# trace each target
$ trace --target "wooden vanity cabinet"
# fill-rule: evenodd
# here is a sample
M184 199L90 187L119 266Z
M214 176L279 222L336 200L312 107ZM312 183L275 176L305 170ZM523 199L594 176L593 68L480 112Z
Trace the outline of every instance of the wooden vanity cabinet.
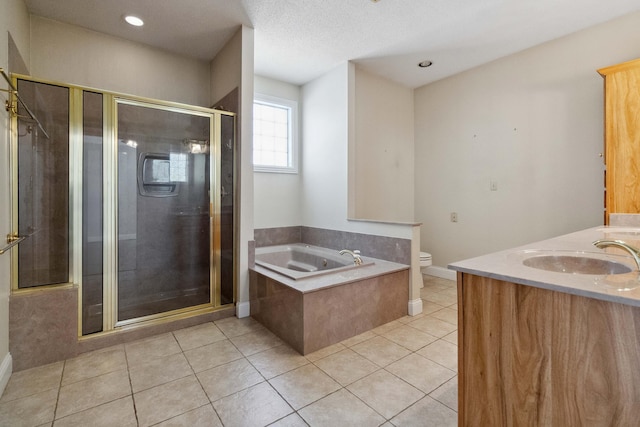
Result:
M606 167L605 178L605 224L609 224L609 213L640 213L640 59L631 61L597 70L605 78L605 163Z
M459 358L459 426L640 426L640 307L605 301L458 272Z

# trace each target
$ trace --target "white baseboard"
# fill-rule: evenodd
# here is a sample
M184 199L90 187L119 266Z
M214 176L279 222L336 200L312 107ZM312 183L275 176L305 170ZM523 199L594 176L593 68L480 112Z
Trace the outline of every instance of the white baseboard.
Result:
M0 396L3 393L8 383L12 373L12 358L10 353L7 353L2 361L0 365Z
M240 302L236 304L236 317L240 318L249 317L250 315L250 302Z
M423 305L422 300L423 299L419 298L418 299L410 300L408 303L408 315L410 316L414 316L420 314L423 310Z
M457 280L456 271L441 267L435 266L431 266L426 268L426 274L437 277L455 281Z

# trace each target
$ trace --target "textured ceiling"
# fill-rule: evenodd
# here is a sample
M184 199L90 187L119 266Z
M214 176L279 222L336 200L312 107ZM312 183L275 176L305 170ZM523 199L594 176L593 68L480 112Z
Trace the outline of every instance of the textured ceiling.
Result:
M297 84L303 84L321 75L342 62L352 60L368 71L391 79L410 87L417 87L544 42L626 14L640 10L640 0L382 0L375 2L368 0L54 0L25 0L31 13L205 60L211 59L232 36L241 23L255 28L255 70L258 74ZM129 13L138 14L146 21L143 28L130 27L122 21L122 16ZM435 65L421 70L416 64L424 59L430 59Z

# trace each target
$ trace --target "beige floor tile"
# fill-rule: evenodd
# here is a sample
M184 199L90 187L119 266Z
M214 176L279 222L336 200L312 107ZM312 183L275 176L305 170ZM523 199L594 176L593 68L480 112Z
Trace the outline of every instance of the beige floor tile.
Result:
M213 405L225 427L265 426L286 416L294 412L291 408L268 383L264 382L214 402Z
M385 333L402 326L402 323L397 320L393 320L395 321L392 321L372 329L372 332L376 334L381 335L385 334Z
M197 376L210 401L215 401L265 381L263 377L245 358L241 359L198 373Z
M344 389L338 391L298 411L299 415L311 426L317 427L352 426L364 427L371 426L378 426L386 421L382 417L352 394Z
M157 336L140 340L125 344L125 350L129 367L141 364L146 363L155 358L159 358L170 355L180 353L181 349L172 333L168 333Z
M377 337L375 336L377 335L370 331L366 331L368 332L363 333L342 341L341 343L346 347L350 347L372 338Z
M399 319L398 318L398 322L405 324L409 323L425 315L424 312L422 312L416 315L412 316L407 315Z
M0 427L27 427L38 426L53 421L56 404L56 400L58 393L58 389L52 389L9 401L5 403L0 403Z
M308 427L308 425L297 413L293 413L269 425L269 427Z
M217 415L210 404L201 407L187 412L165 421L158 424L154 427L223 427Z
M0 404L53 389L57 390L60 385L63 370L64 362L55 363L29 369L13 373L10 378L0 399Z
M445 308L431 314L431 316L436 318L447 322L457 326L458 318L458 313L456 310L449 308Z
M399 427L457 427L458 423L457 417L457 413L446 406L427 396L410 407L391 420L393 425Z
M56 417L60 418L98 406L103 404L132 394L127 370L120 370L67 385L60 388Z
M424 357L437 363L447 368L457 372L458 358L458 346L443 340L438 340L421 349L417 353Z
M297 410L336 391L342 387L339 384L321 370L314 365L309 364L272 379L270 383L291 406Z
M247 358L252 365L267 379L269 379L309 363L307 359L287 345L282 345L252 355Z
M427 292L431 293L436 292L440 292L445 290L449 288L445 285L440 284L434 281L432 282L426 282L425 281L424 286L421 290L421 294L423 292Z
M442 305L438 304L428 301L423 298L423 314L428 315L444 308L446 308Z
M125 354L124 345L115 346L83 354L72 359L68 359L65 363L62 385L67 385L79 381L98 376L123 369L127 362Z
M404 325L392 330L382 335L383 337L412 351L415 351L437 340L438 338L409 326Z
M123 427L137 427L137 421L133 404L132 396L128 396L117 400L59 419L55 421L55 427L83 427L87 426L98 427L110 427L114 426Z
M442 339L453 344L458 345L458 332L457 330L453 332L444 336Z
M230 317L216 321L215 324L224 334L228 338L236 337L242 335L252 332L257 332L267 329L254 319L250 317L239 319L235 317Z
M429 396L457 412L458 410L458 376L456 376L429 394Z
M220 341L201 347L186 351L184 353L192 368L196 373L242 358L242 354L238 350L228 339L223 341Z
M397 376L415 387L428 394L455 376L455 372L414 353L386 367L386 370Z
M231 341L245 357L271 348L279 346L285 343L272 333L265 329L260 331L247 333L236 337L230 338Z
M195 375L184 378L133 394L140 427L149 426L164 421L189 411L205 405L209 402Z
M177 379L186 377L193 374L193 372L186 358L181 352L177 354L151 360L147 364L132 366L129 371L132 389L134 393L160 385Z
M456 326L449 323L433 317L429 315L408 324L408 326L413 327L429 334L438 338L441 338L447 335L456 330L458 330Z
M384 370L380 370L366 377L355 382L347 387L347 389L388 420L425 396L423 392L408 384L404 381Z
M355 381L380 369L377 365L350 349L346 349L315 362L315 365L321 369L339 383L344 386L348 385Z
M381 367L383 367L400 359L410 354L409 350L383 337L379 336L351 347L351 349Z
M446 291L439 292L424 292L421 296L422 299L444 306L449 306L457 303L457 296L450 293Z
M308 354L305 356L310 362L314 362L330 355L346 349L345 345L338 343L333 345L326 347L315 352Z
M226 339L226 337L217 326L211 322L202 324L172 332L173 333L181 348L184 351L199 347Z

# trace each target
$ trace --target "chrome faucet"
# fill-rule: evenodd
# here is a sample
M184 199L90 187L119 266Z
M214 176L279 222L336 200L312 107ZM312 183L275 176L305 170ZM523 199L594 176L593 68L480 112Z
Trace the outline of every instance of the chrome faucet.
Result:
M358 250L352 250L344 249L338 252L340 253L338 254L342 255L346 253L351 255L353 257L355 266L356 265L360 265L362 264L362 260L360 256L360 251Z
M597 240L592 243L598 248L603 249L610 246L617 247L626 250L630 254L631 254L635 261L639 271L640 269L640 249L638 249L629 245L625 242L621 240Z

